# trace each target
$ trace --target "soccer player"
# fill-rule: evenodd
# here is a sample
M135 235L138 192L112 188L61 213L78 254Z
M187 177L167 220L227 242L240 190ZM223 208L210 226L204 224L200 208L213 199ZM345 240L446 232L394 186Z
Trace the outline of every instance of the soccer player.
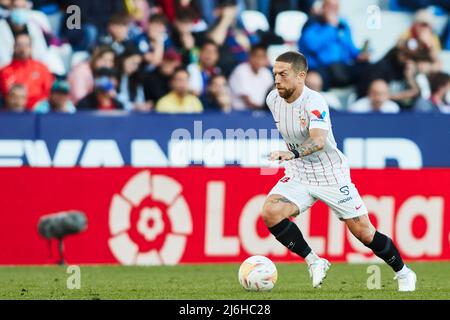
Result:
M276 125L288 147L289 151L279 151L270 153L270 161L286 162L285 175L271 191L264 205L262 216L265 223L276 239L291 251L305 259L314 288L320 287L330 266L327 260L319 257L308 245L298 227L289 218L294 217L307 210L319 199L330 207L340 220L344 222L355 237L382 259L395 271L396 275L394 279L398 279L399 291L415 291L416 274L405 265L396 246L390 238L376 230L368 218L368 212L355 186L351 180L349 167L345 156L337 147L331 128L329 109L325 100L321 95L305 86L305 80L308 69L306 58L300 52L287 52L277 57L273 70L276 89L270 92L266 101L273 115Z

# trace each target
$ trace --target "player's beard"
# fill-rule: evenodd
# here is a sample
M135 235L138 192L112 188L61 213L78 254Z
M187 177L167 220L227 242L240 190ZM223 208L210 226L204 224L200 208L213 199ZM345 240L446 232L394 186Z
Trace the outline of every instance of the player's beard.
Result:
M286 100L287 100L293 95L295 90L293 89L282 88L282 90L278 89L278 92L281 97Z

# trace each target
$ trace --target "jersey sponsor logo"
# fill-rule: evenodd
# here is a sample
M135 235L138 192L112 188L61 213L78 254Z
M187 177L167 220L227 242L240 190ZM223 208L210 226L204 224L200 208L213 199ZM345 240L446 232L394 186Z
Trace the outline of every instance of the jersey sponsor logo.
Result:
M340 188L340 192L345 195L349 195L350 193L349 188L346 184L346 186L344 186Z
M326 114L326 111L321 112L318 110L313 110L312 113L314 115L320 120L324 120L326 116L327 112Z
M344 186L339 189L341 193L345 195L346 196L350 196L346 198L338 201L338 204L342 204L347 202L353 199L350 195L350 190L348 186Z
M353 199L351 196L349 197L348 197L344 199L338 201L338 204L342 204L347 202Z

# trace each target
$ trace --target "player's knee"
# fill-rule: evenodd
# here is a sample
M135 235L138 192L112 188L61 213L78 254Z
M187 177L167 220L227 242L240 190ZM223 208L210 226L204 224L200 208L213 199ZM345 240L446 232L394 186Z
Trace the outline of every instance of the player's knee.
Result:
M270 227L276 224L285 218L289 217L289 213L290 209L288 205L287 204L279 203L274 203L269 201L264 205L262 213L262 217L266 225Z
M375 230L371 230L373 229L368 227L358 230L358 232L354 235L365 245L369 245L373 240L375 234Z

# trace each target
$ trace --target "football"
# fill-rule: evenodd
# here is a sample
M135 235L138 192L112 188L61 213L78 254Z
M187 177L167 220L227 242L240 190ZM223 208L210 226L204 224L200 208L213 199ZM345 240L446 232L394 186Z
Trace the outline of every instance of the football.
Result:
M273 289L277 280L278 275L277 270L275 264L271 260L266 257L262 256L251 256L244 261L241 265L239 269L238 276L240 284L248 291L269 291Z

